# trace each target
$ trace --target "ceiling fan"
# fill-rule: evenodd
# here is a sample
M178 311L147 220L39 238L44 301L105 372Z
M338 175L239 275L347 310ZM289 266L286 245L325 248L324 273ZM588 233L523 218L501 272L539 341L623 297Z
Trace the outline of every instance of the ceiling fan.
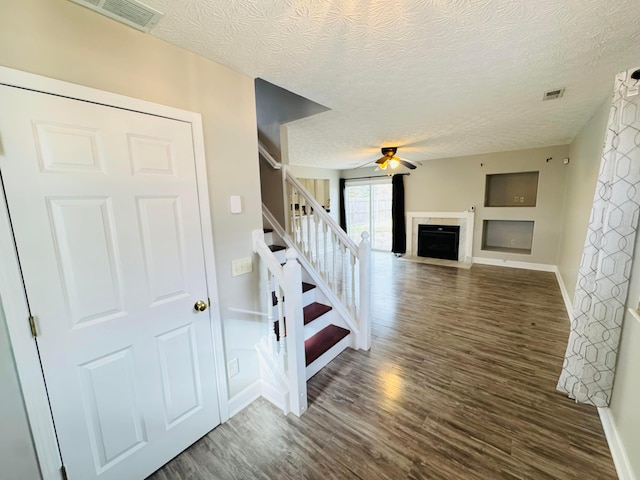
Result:
M410 169L416 169L418 165L422 165L418 162L415 162L397 157L396 155L398 147L384 147L380 149L383 156L377 160L375 162L380 170L385 170L389 169L393 170L397 168L402 165L403 166Z

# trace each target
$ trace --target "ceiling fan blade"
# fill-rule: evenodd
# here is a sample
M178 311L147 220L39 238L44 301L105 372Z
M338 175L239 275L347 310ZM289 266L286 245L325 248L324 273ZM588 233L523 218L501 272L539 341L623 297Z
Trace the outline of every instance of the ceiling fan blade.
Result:
M375 161L376 164L382 164L388 161L389 160L389 156L388 158L386 155L382 157Z
M398 159L399 163L405 167L411 169L415 169L418 167L409 161L401 159Z

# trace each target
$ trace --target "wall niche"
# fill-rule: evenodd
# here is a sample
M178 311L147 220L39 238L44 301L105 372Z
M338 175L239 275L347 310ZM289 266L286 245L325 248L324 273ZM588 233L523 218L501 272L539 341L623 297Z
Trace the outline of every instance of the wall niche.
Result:
M534 171L530 172L525 172L494 174L486 174L485 203L484 207L535 207L537 202L537 195L539 172Z
M517 220L483 220L482 250L510 253L525 254L530 255L532 250L534 223L533 221Z

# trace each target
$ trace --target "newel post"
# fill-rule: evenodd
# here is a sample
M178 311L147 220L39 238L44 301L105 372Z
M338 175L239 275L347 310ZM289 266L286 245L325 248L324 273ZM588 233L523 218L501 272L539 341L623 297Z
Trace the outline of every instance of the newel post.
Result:
M304 327L301 284L302 284L300 264L297 260L297 253L292 249L288 249L286 253L286 263L283 268L285 305L285 321L286 329L288 376L289 382L291 411L297 416L301 415L307 410L306 365L304 343Z
M359 262L359 282L360 286L359 299L360 303L359 314L360 339L359 344L359 349L369 350L371 346L371 320L370 316L371 308L371 247L369 239L369 234L362 231L358 254Z

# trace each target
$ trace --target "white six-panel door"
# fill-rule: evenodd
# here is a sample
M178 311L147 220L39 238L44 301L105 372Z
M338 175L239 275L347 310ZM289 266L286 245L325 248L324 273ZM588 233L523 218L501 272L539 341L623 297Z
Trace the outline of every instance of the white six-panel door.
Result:
M191 129L190 123L0 85L0 167L30 309L37 320L39 334L37 341L62 456L71 480L105 479L110 480L143 479L220 423L209 311L197 312L193 307L197 300L208 301Z

